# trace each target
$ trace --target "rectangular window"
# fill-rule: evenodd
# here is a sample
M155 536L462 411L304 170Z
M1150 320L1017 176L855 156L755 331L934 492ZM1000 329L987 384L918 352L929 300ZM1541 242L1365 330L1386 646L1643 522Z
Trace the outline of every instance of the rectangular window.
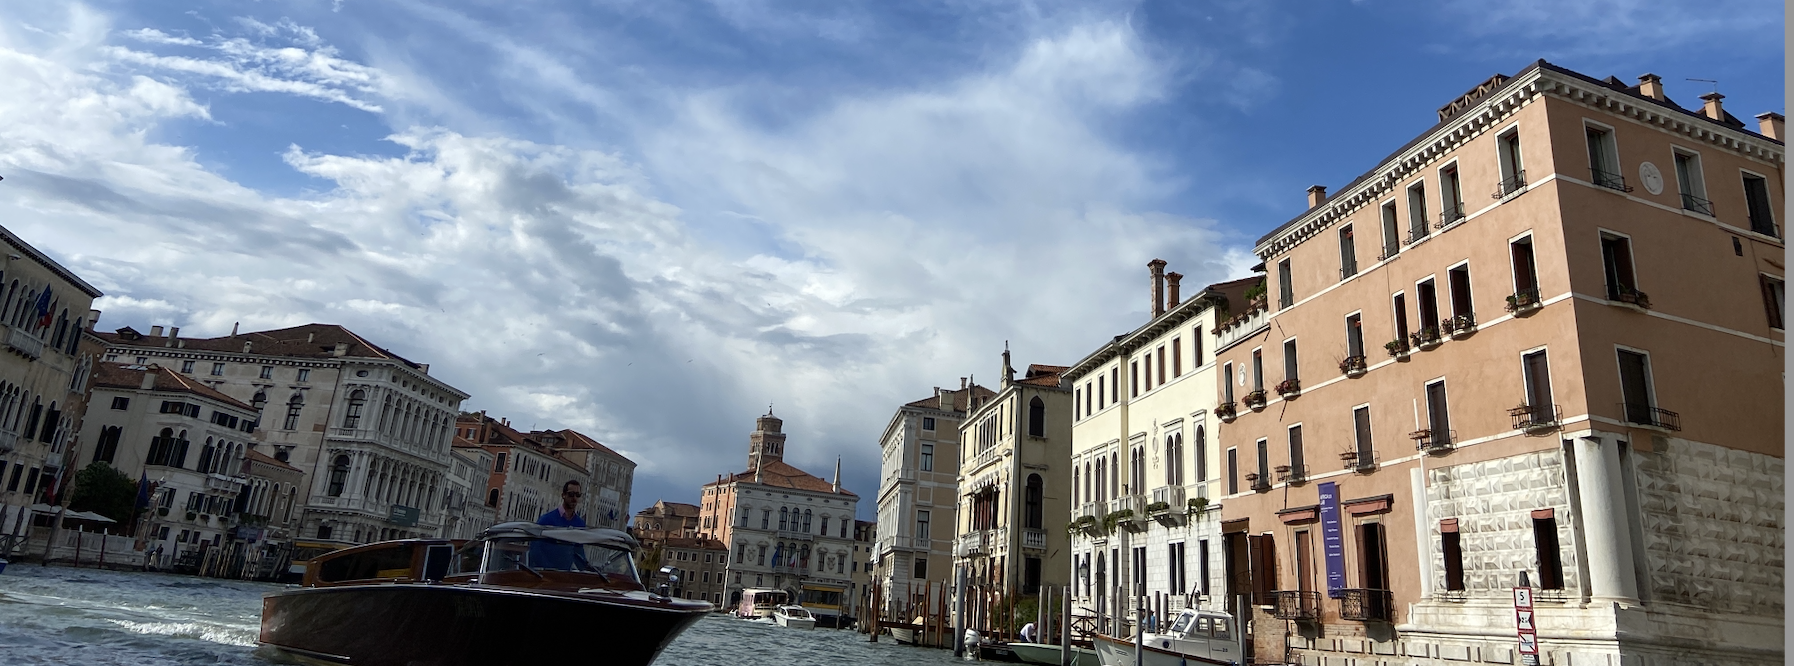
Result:
M1204 365L1203 327L1200 323L1193 331L1192 346L1192 368L1198 368Z
M1749 217L1752 231L1769 236L1779 237L1773 217L1773 210L1766 179L1755 174L1745 173L1742 177Z
M1174 338L1171 343L1172 359L1172 378L1181 377L1182 369L1181 338Z
M1292 272L1290 259L1286 258L1278 262L1279 302L1279 309L1287 308L1293 305L1294 299L1293 295Z
M1497 137L1497 143L1501 182L1497 192L1501 197L1518 191L1526 186L1526 178L1523 166L1521 147L1517 128L1513 128Z
M1081 412L1083 389L1074 389L1074 419L1080 419L1084 416Z
M1097 380L1097 389L1096 408L1101 411L1106 405L1106 377L1099 374Z
M1469 270L1467 264L1454 267L1448 271L1448 281L1451 291L1451 298L1453 315L1457 318L1468 317L1471 324L1475 322Z
M1706 197L1704 186L1704 178L1698 154L1674 149L1673 154L1675 171L1683 209L1709 216L1714 215L1711 203Z
M923 443L921 447L919 465L920 471L933 471L934 444Z
M1360 583L1364 589L1377 590L1390 590L1389 581L1386 536L1381 523L1365 523L1358 526L1358 535L1360 555ZM1373 602L1377 605L1382 605L1381 597L1373 597L1366 600L1367 606ZM1366 608L1371 612L1381 611L1385 613L1391 609L1381 608Z
M1224 401L1230 403L1235 401L1235 395L1234 390L1235 382L1232 363L1228 362L1223 364L1221 376L1221 381L1223 389Z
M1408 243L1415 243L1429 236L1429 230L1426 212L1427 208L1424 181L1415 184L1407 189L1409 220L1409 234Z
M1240 491L1238 483L1239 479L1237 453L1237 448L1228 448L1226 455L1228 494L1236 494ZM16 471L14 477L16 482L17 475Z
M1465 213L1458 166L1454 163L1443 168L1440 172L1442 208L1440 224L1441 228L1448 226L1465 217Z
M1533 422L1540 423L1551 422L1555 417L1546 350L1540 350L1535 352L1524 354L1522 358L1526 396L1526 400Z
M1305 478L1305 460L1302 430L1302 425L1293 425L1288 428L1288 452L1290 463L1292 480Z
M1395 321L1396 341L1405 344L1409 335L1408 316L1404 293L1397 293L1393 296L1392 309Z
M1148 588L1147 571L1147 549L1143 547L1134 547L1132 554L1132 571L1134 579L1134 595L1144 596Z
M1527 307L1540 302L1540 296L1537 278L1537 271L1532 236L1529 235L1510 243L1510 253L1515 293L1509 300L1510 309Z
M1760 280L1769 326L1775 329L1785 329L1785 285L1784 280L1768 275L1760 275Z
M1381 208L1381 220L1383 235L1383 248L1379 260L1388 260L1400 252L1401 242L1396 201L1391 201L1384 204Z
M918 510L916 521L916 538L924 540L931 539L930 526L930 511L926 510Z
M214 376L222 376L224 373L226 363L213 363L210 374Z
M1460 542L1458 528L1455 519L1450 524L1441 526L1442 547L1445 570L1445 589L1451 591L1461 591L1465 589L1463 565L1463 555Z
M1352 225L1345 225L1338 233L1340 260L1340 274L1342 280L1356 275L1358 271Z
M1607 299L1631 302L1636 301L1637 290L1629 238L1612 234L1602 233L1601 238L1602 257L1607 289Z
M1270 484L1270 469L1268 451L1268 439L1259 439L1256 443L1258 484L1262 487L1268 487Z
M1356 457L1356 464L1361 467L1372 465L1375 461L1369 410L1369 406L1361 406L1353 409L1354 434L1354 441Z
M1564 584L1560 550L1555 517L1533 518L1533 530L1539 568L1538 584L1541 589L1554 590L1564 590Z
M1292 338L1283 343L1284 376L1286 380L1294 381L1299 380L1297 356L1297 345L1296 340Z
M1163 385L1166 380L1167 361L1166 348L1161 344L1157 349L1157 375L1159 385Z
M1109 384L1117 395L1116 399L1118 402L1120 398L1119 369L1119 365L1111 367Z
M1206 449L1207 451L1206 430L1202 425L1197 425L1195 432L1195 449L1196 457L1194 462L1197 480L1202 483L1208 481Z
M496 454L496 460L494 470L497 473L502 473L506 472L507 452L500 452Z
M1255 391L1261 391L1264 389L1263 376L1263 362L1261 349L1254 349L1252 353L1252 361L1253 387Z
M1170 594L1183 594L1187 585L1185 574L1184 542L1168 544L1167 586Z
M1084 403L1084 410L1087 415L1093 412L1092 407L1094 395L1093 387L1093 383L1087 381L1085 386Z
M1312 532L1308 530L1299 530L1295 533L1293 541L1295 549L1295 569L1296 587L1298 591L1306 592L1314 590L1312 575L1313 567L1313 555ZM1299 604L1306 606L1306 599Z
M1149 349L1141 358L1141 363L1144 368L1143 379L1144 389L1149 392L1154 389L1153 366L1153 358L1152 353Z
M188 361L183 361L181 367L181 372L184 374L190 374L194 372L195 362L190 360Z
M1655 423L1651 409L1655 406L1648 358L1645 354L1623 349L1617 350L1622 394L1626 420L1631 423L1650 424Z
M934 417L922 417L922 429L925 431L934 431L936 428L936 422Z
M1138 361L1130 361L1130 398L1139 396L1139 365Z
M1199 592L1204 595L1209 595L1210 559L1208 540L1198 540L1198 580L1196 584Z
M261 366L259 377L263 379L272 379L273 368L272 366Z
M1617 148L1610 131L1587 124L1585 129L1591 172L1591 180L1595 185L1623 191L1628 189L1618 166Z
M118 396L113 398L111 402L111 409L116 410L124 410L128 409L130 399L127 397Z
M1346 318L1347 357L1357 357L1361 358L1365 356L1362 323L1360 314L1352 314Z
M1452 441L1445 383L1442 379L1426 385L1426 393L1428 424L1431 442L1441 445L1448 444Z
M1431 329L1432 337L1436 337L1440 319L1437 302L1436 287L1434 281L1430 278L1416 284L1418 314L1419 320L1419 329L1425 334Z
M310 369L299 369L297 372L297 376L296 380L299 382L306 382L309 378Z

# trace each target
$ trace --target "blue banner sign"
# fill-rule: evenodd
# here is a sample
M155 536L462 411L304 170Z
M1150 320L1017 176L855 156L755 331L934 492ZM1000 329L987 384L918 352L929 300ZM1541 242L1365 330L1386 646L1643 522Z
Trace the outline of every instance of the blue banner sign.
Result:
M1318 483L1319 503L1319 512L1322 531L1324 559L1326 568L1328 597L1339 598L1342 590L1346 587L1343 537L1341 523L1339 498L1336 483L1332 482Z

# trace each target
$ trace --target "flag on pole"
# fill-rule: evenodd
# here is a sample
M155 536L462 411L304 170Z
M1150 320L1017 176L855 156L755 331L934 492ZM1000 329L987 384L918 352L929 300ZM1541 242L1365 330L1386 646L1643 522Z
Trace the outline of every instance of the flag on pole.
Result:
M35 305L38 316L37 326L40 327L48 326L51 322L52 290L47 286L40 295Z
M140 479L138 491L134 507L139 510L147 508L150 504L149 485L147 478L147 470L145 470Z

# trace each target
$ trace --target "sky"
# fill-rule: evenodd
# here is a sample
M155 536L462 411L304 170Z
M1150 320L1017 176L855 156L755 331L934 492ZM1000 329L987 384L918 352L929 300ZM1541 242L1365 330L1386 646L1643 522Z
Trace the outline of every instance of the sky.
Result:
M1512 74L1539 58L1600 78L1656 73L1685 107L1716 87L1735 116L1786 110L1782 3L1770 1L1240 2L835 2L621 0L424 3L407 0L0 3L0 222L102 290L100 330L173 324L195 338L317 322L342 324L473 395L464 405L530 428L576 428L637 461L632 511L661 500L696 502L699 484L744 467L752 420L770 408L786 422L787 460L826 479L839 458L863 519L875 515L880 438L898 406L970 377L994 384L1005 344L1017 364L1069 365L1149 316L1148 260L1162 257L1194 287L1249 275L1255 239L1302 211L1310 184L1338 189L1436 121L1435 110L1496 73Z

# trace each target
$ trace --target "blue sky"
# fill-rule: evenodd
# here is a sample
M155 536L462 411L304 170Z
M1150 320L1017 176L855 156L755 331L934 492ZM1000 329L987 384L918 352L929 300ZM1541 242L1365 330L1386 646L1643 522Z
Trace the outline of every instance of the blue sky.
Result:
M1146 261L1160 256L1198 285L1243 275L1256 237L1303 210L1308 185L1341 186L1435 121L1434 110L1494 73L1513 73L1539 57L1596 77L1657 73L1685 106L1717 83L1734 115L1786 110L1780 2L1198 2L499 2L459 3L318 1L9 3L0 16L0 221L106 290L102 328L172 323L197 336L317 321L342 323L420 362L475 397L466 404L529 425L579 428L640 461L635 504L694 499L698 482L744 466L746 434L768 402L786 419L793 462L823 473L839 455L869 517L877 476L877 440L895 407L972 374L994 381L1005 340L1021 363L1067 364L1146 318Z

